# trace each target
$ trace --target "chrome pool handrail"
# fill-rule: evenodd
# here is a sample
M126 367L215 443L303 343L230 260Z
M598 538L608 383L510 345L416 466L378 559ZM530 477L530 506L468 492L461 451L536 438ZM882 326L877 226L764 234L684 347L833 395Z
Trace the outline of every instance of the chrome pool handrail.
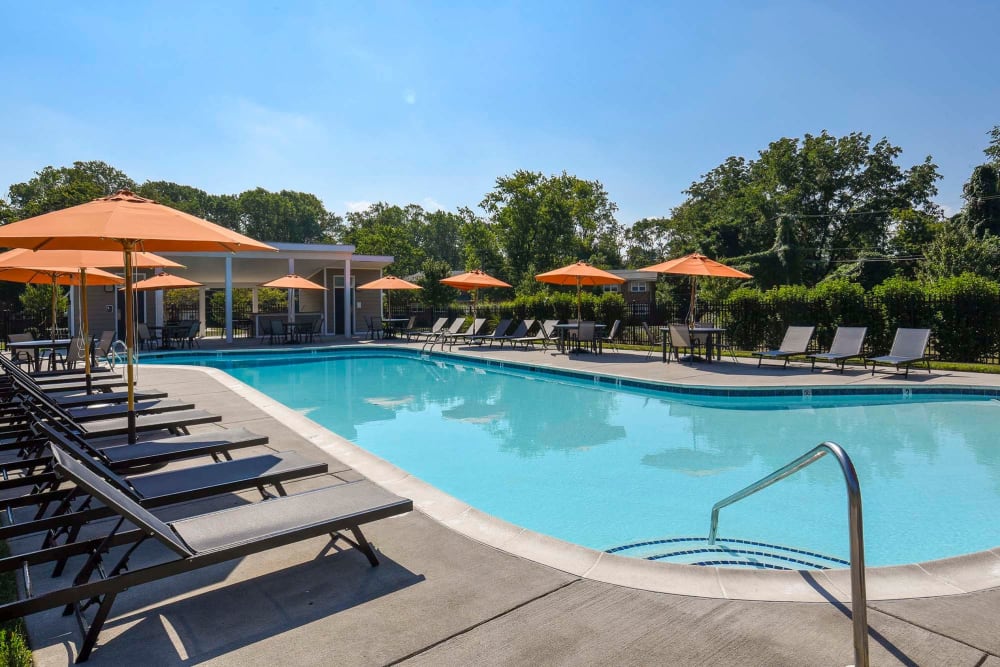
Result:
M855 665L859 667L869 665L867 611L863 534L862 503L859 483L854 465L847 453L837 443L826 441L781 468L715 504L712 509L710 530L708 540L709 544L715 544L720 510L753 494L789 476L815 462L829 453L837 459L844 476L847 490L849 519L852 617L853 621Z

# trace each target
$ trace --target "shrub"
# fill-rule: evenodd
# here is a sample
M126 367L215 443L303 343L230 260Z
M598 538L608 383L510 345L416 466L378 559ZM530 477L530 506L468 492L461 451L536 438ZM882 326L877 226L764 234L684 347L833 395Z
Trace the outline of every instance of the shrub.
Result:
M975 361L996 352L1000 335L1000 287L997 283L967 272L961 276L942 279L932 284L928 290L935 305L933 316L936 342L936 351L941 358L957 361Z

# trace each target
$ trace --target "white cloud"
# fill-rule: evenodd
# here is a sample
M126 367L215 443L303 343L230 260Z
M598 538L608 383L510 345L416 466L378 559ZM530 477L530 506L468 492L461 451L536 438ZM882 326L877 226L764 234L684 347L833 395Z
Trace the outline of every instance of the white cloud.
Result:
M417 98L415 91L411 89L404 90L403 98L404 102L409 105L413 105L416 104Z
M368 201L358 201L350 202L345 202L348 212L362 212L367 210L372 206L372 202Z
M325 142L326 132L324 127L309 116L301 113L268 108L246 99L237 99L232 104L228 104L219 115L219 123L242 143L244 148L259 156L272 156L286 154L291 151L300 150L315 150L316 146Z
M432 211L438 211L443 210L446 208L431 197L427 197L423 199L423 208Z

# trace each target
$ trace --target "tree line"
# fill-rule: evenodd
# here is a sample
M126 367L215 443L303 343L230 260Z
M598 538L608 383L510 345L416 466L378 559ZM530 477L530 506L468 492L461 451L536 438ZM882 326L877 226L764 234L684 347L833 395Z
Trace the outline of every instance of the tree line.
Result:
M550 288L533 281L534 274L581 259L604 268L637 268L697 250L755 275L749 285L764 289L786 284L810 286L843 277L869 288L891 277L935 279L969 272L994 279L1000 267L1000 125L989 131L984 163L976 167L963 188L963 210L948 218L934 201L940 174L930 155L910 168L899 165L902 148L859 132L839 137L827 133L775 140L753 158L733 156L692 183L684 192L686 199L664 216L623 223L617 219L618 207L600 182L564 173L548 175L523 169L498 178L474 209L466 205L451 211L379 202L362 211L339 214L328 210L316 195L297 191L256 188L237 194L210 194L196 187L164 181L136 182L122 171L102 161L75 162L70 166L43 168L26 181L11 185L0 205L0 224L86 202L124 188L264 241L351 244L362 254L393 255L392 273L403 277L422 273L428 287L452 270L480 268L515 285L517 294L530 295ZM705 285L709 296L722 296L738 286L734 280ZM423 297L432 302L449 299L450 289L433 289Z

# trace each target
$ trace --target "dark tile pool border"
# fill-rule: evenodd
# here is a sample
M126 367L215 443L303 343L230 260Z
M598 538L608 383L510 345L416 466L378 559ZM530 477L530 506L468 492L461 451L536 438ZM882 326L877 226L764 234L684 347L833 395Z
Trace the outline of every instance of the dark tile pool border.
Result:
M365 345L269 350L257 348L233 350L205 350L144 353L140 358L141 362L170 364L172 359L190 358L221 359L266 355L271 358L259 360L260 365L274 365L288 363L298 357L302 363L322 358L355 357L390 357L446 360L484 368L506 369L596 383L602 385L643 390L664 394L734 398L755 398L776 397L807 398L823 396L882 396L897 397L967 396L1000 398L1000 387L960 385L908 386L895 385L879 386L822 386L816 385L785 387L721 387L681 384L569 369L523 362L484 358L446 352L421 351L410 348L392 347L373 348Z

